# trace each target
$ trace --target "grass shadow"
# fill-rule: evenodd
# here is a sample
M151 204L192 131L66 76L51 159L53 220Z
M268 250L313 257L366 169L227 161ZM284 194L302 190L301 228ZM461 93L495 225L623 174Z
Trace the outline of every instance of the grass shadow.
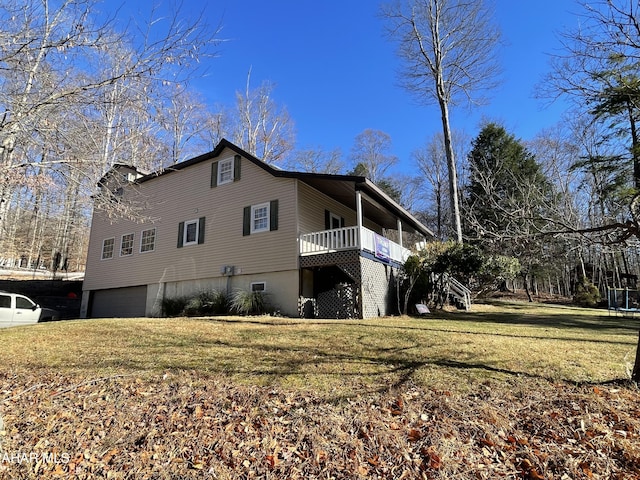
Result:
M578 315L570 307L563 311L563 307L555 307L554 313L532 313L532 307L509 305L510 309L519 310L523 313L513 312L468 312L454 313L443 311L437 313L438 317L444 319L454 319L461 322L465 321L514 325L522 325L540 327L547 327L571 329L583 329L601 332L606 330L617 331L638 331L640 327L640 317L626 317L615 315L608 315L606 311L599 315Z

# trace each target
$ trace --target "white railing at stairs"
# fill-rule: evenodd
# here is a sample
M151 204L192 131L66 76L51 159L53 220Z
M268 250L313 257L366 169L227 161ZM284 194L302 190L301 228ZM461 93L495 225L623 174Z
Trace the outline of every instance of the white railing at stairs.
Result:
M471 291L455 278L446 273L439 274L431 273L431 282L436 286L440 293L440 295L444 294L443 299L452 299L458 308L463 307L466 311L470 310L471 304Z
M448 276L449 292L454 298L461 302L467 312L471 308L471 291L465 286L453 277Z

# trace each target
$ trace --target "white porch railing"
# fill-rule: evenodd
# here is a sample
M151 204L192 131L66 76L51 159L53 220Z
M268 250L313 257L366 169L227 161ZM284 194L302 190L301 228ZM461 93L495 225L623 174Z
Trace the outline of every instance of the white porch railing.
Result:
M354 226L309 233L301 235L299 240L300 246L300 255L310 255L334 252L344 250L364 250L376 255L381 253L380 248L376 248L376 242L384 244L385 250L388 245L388 258L394 261L403 263L411 253L409 250L396 243L382 237L374 232L364 227Z

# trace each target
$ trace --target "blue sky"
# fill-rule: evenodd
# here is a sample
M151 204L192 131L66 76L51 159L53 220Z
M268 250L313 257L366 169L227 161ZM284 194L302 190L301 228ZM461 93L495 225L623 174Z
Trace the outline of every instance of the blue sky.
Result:
M395 53L395 46L384 34L383 20L378 17L379 2L375 0L209 0L191 0L182 7L193 13L203 11L210 25L222 25L220 37L226 40L219 48L219 56L208 61L208 77L196 84L209 103L233 104L235 92L244 89L247 73L251 68L251 85L257 88L264 80L275 84L273 98L278 104L286 107L296 126L297 148L341 149L344 157L349 155L355 136L368 128L380 130L390 135L393 143L393 153L401 159L397 171L410 172L413 168L409 155L441 128L439 107L418 105L413 97L397 85L399 63ZM503 70L501 85L490 93L490 103L486 106L453 109L451 117L453 129L464 130L471 138L476 137L482 118L501 122L511 133L524 140L530 139L543 129L552 127L559 122L564 106L559 103L547 107L533 97L535 88L548 70L548 54L558 50L557 32L577 22L578 4L569 0L496 0L496 22L502 31L504 44L499 53ZM144 11L150 8L154 0L138 0L137 8Z

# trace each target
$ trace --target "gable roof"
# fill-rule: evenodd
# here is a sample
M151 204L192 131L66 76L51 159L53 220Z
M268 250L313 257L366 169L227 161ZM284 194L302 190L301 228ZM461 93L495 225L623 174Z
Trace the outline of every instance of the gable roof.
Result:
M434 237L434 233L372 182L363 176L314 173L280 170L250 154L226 139L222 139L212 151L136 179L134 183L142 183L189 167L196 164L213 159L221 155L225 149L229 149L275 177L296 179L325 194L353 210L356 210L356 191L360 191L362 195L363 216L372 220L384 228L397 229L397 218L402 221L404 231L417 233L430 238Z

